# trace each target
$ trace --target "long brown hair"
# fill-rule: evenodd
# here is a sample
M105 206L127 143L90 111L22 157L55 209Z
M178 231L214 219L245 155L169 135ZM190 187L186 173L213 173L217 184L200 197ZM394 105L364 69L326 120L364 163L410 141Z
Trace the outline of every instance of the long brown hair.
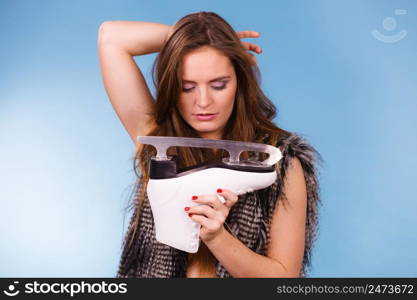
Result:
M158 136L199 137L198 132L183 119L177 108L176 103L182 88L182 67L181 62L184 55L202 46L208 46L218 50L230 59L237 77L237 87L233 111L224 129L222 139L244 141L268 143L274 145L281 136L290 133L275 126L272 120L276 115L276 109L273 103L265 96L260 87L260 73L257 65L251 62L250 57L233 28L221 17L217 14L212 12L197 12L186 15L175 24L172 33L162 47L153 65L152 70L153 81L156 88L156 102L154 106L152 127L147 135ZM141 208L145 198L146 188L149 177L148 171L150 158L157 154L153 146L138 144L133 159L133 168L137 178L135 191L142 173L143 187L135 202L130 202L129 207L136 210L135 217L126 235L124 247L131 247L137 232L140 228L139 220ZM211 149L187 147L171 147L167 154L177 156L180 168L191 166L209 160L225 156L226 152L222 150L216 153ZM203 269L214 271L213 256L202 242L199 251L189 257ZM242 152L241 159L248 159L250 152ZM267 133L268 139L263 140Z

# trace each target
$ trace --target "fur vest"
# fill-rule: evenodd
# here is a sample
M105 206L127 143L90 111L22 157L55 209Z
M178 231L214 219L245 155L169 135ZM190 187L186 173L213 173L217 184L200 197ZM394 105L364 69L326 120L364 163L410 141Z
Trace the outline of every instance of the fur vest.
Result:
M321 155L299 134L291 133L290 135L280 139L276 146L281 149L283 156L278 163L277 181L268 188L240 195L237 203L232 207L226 220L230 232L250 249L259 254L266 255L269 238L269 230L272 217L277 201L281 201L283 194L283 181L292 158L297 157L300 161L303 168L307 191L307 202L305 240L305 248L302 267L299 277L307 277L311 266L311 254L318 231L318 207L320 203L320 196L318 176L316 164L322 162ZM157 242L155 238L155 229L150 204L145 192L145 197L140 215L140 224L130 248L126 246L126 241L131 238L132 223L135 217L136 208L132 216L130 224L126 234L118 270L116 277L158 277L162 278L185 277L187 268L188 253L161 243ZM231 277L227 270L215 259L216 275L220 278ZM142 184L141 180L135 195L139 195ZM134 205L139 205L137 200Z

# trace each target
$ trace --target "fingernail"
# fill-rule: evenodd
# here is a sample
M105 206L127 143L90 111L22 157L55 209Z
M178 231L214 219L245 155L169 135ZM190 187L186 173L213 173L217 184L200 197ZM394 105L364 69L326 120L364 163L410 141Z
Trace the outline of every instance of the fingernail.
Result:
M198 196L192 196L192 200L197 200L198 198Z
M184 210L187 211L191 208L189 207L185 207Z
M218 188L217 191L217 193L222 193L222 189Z
M193 214L189 213L190 214L188 214L190 218Z

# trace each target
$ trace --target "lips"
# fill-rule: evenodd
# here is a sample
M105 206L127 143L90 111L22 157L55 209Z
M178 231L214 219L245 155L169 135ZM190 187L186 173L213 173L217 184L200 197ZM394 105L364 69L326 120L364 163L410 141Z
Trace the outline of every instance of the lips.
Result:
M208 113L204 113L200 114L194 114L194 116L198 119L196 120L203 121L208 121L212 120L216 117L217 113L216 114Z

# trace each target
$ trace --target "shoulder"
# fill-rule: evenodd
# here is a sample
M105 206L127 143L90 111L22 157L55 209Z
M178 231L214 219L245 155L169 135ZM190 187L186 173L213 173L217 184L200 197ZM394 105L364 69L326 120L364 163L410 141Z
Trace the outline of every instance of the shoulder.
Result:
M313 145L302 134L298 133L290 132L290 134L282 137L277 141L276 145L281 151L282 155L281 159L277 165L278 171L280 171L281 175L284 176L289 168L294 169L295 172L302 170L308 174L315 175L317 166L323 163L323 160L321 155Z
M292 175L293 176L297 178L303 177L303 168L302 164L300 160L297 156L295 156L291 159L290 164L288 167L288 170L291 171Z
M303 155L308 155L309 158L314 159L314 156L318 156L315 158L321 160L320 154L318 152L313 146L308 139L301 134L297 133L290 132L290 134L284 136L278 139L276 146L280 148L281 151L291 157Z

